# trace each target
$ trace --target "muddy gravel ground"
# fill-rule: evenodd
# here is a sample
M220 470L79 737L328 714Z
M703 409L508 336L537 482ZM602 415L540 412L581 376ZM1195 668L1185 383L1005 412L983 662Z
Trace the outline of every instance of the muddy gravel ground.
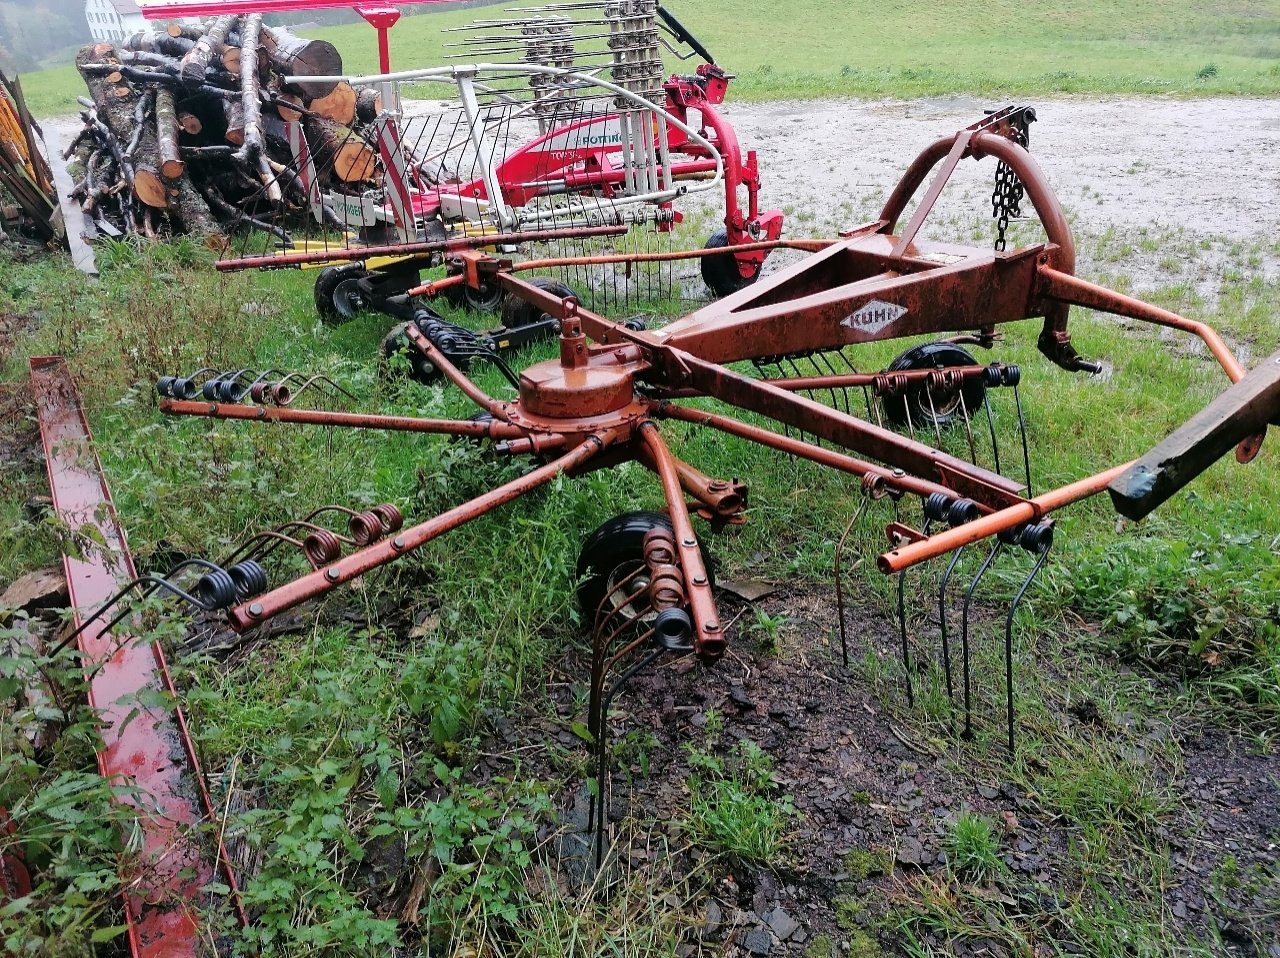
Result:
M1068 912L1080 866L1068 849L1082 838L1082 823L1052 810L1027 786L1001 774L1003 709L999 671L975 671L975 728L992 733L983 759L961 749L958 736L921 730L894 680L874 691L857 666L869 654L889 662L897 658L897 622L862 608L845 610L853 669L843 666L835 638L837 610L829 588L805 587L779 591L757 603L766 614L788 622L777 649L762 654L750 629L731 630L731 655L708 669L685 657L640 673L615 701L611 725L614 752L609 819L613 852L603 876L594 877L586 822L587 794L579 777L564 777L562 826L543 830L544 846L566 889L643 873L654 887L677 886L690 903L679 952L681 956L852 955L863 958L902 953L903 938L887 928L931 897L966 894L988 912L965 932L916 930L931 955L1097 954L1074 930ZM1159 714L1107 716L1092 698L1076 694L1049 708L1048 721L1110 742L1120 735L1137 743L1130 761L1169 795L1169 811L1157 820L1133 823L1146 840L1169 848L1169 870L1156 905L1165 933L1221 943L1215 954L1272 958L1280 955L1279 762L1245 739ZM759 746L772 760L777 797L795 806L784 850L764 866L706 854L688 842L692 777L706 774L703 755L731 758L743 739ZM582 661L567 657L548 685L556 712L499 719L475 775L540 771L554 780L586 750L572 732L584 695ZM970 811L998 824L1001 877L951 885L946 839L953 818ZM1002 610L976 609L975 641L996 641ZM1128 862L1117 860L1102 881L1109 895L1130 895ZM722 613L740 626L755 615L751 605L721 593ZM915 638L916 658L938 656L936 626ZM1230 856L1242 881L1226 888L1212 877ZM1011 946L998 930L1006 918L1019 927L1028 952ZM1181 764L1156 759L1170 735L1180 743ZM1041 680L1067 685L1070 676L1041 673Z

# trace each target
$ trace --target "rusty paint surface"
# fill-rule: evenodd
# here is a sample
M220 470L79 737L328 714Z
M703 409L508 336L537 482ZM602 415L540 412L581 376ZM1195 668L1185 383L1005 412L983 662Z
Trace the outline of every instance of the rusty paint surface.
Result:
M105 633L95 623L77 637L84 663L92 672L88 699L103 719L103 749L98 756L100 772L115 784L137 788L138 794L118 797L136 810L143 837L137 860L124 864L127 883L126 910L132 954L140 958L187 958L198 953L200 905L204 903L203 889L216 875L210 859L202 853L192 828L211 814L210 803L181 711L148 709L137 704L139 692L174 692L160 645L140 642L121 632ZM61 357L39 357L31 359L31 376L55 514L72 530L93 529L103 542L80 558L64 555L64 569L76 618L97 608L137 574L104 479L75 386Z

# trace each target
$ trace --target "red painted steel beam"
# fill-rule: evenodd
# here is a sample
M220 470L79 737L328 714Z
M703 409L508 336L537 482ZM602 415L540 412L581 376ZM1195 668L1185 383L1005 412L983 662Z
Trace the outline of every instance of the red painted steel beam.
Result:
M203 17L230 14L276 13L339 8L359 9L363 6L374 6L346 0L139 0L139 6L144 17L148 19L170 19L188 17ZM446 3L453 0L396 0L396 7L411 4Z
M107 633L94 622L77 639L85 667L90 670L89 703L101 715L103 748L97 757L101 774L114 784L138 790L136 795L119 794L117 800L134 808L142 833L142 850L126 874L126 915L131 952L137 958L194 958L208 947L201 941L200 908L211 903L204 887L215 880L215 869L199 845L192 829L215 816L181 708L156 710L139 704L140 692L176 693L159 643L141 642L122 632ZM76 387L61 357L34 357L29 364L54 511L69 529L95 529L103 544L80 558L64 555L64 571L77 624L137 575L95 451ZM217 857L241 923L245 920L225 849L219 844Z

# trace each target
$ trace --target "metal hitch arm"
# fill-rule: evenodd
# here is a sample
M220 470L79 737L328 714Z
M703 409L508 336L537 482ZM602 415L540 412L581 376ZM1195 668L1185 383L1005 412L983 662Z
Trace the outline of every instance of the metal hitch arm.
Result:
M1239 443L1252 437L1258 440L1241 447L1242 461L1255 455L1267 424L1280 425L1280 354L1279 350L1210 403L1111 482L1108 489L1116 510L1129 519L1140 520L1176 493Z

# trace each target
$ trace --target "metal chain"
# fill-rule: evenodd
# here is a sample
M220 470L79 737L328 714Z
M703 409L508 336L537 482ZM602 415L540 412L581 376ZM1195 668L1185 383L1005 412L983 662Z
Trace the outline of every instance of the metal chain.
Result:
M1014 171L1004 161L1000 161L996 170L992 201L993 216L997 221L997 235L994 245L995 251L1004 251L1006 247L1006 235L1010 220L1021 216L1021 202L1025 194L1024 186ZM1024 110L1013 123L1013 140L1025 149L1029 149L1029 120Z

